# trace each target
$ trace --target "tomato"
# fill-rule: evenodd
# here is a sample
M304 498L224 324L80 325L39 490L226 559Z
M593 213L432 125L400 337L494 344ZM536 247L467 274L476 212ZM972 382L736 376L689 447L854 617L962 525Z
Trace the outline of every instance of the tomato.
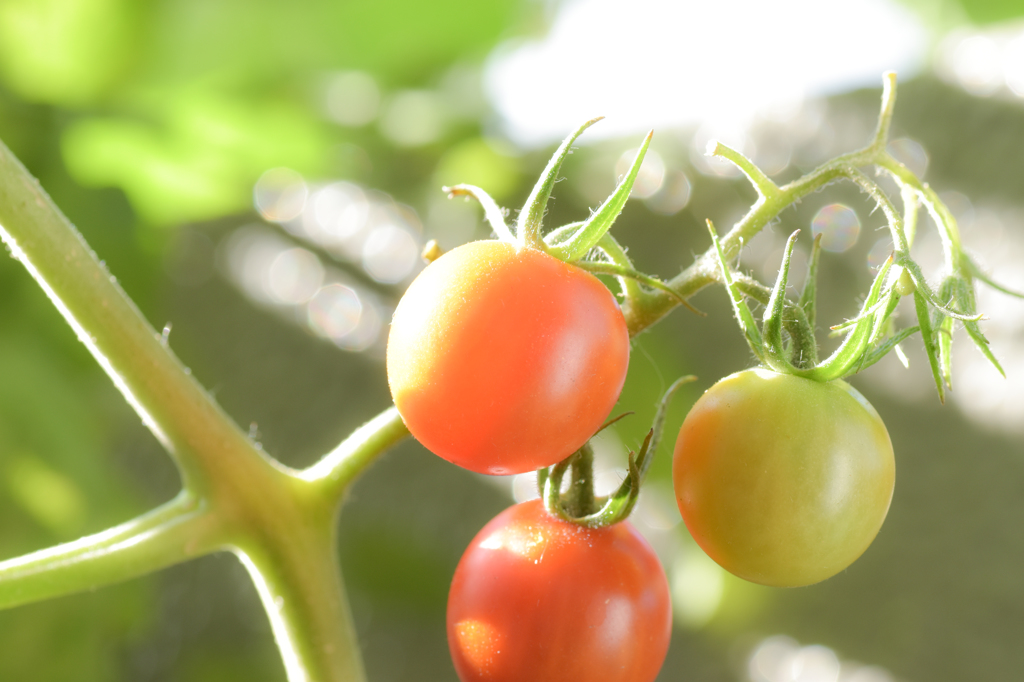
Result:
M487 474L521 473L548 466L569 456L597 431L617 400L625 378L629 355L628 329L614 295L594 276L542 252L497 241L478 241L458 247L430 264L411 284L394 313L387 349L388 379L395 405L412 434L430 451L464 468Z
M673 478L678 505L691 535L710 557L727 570L750 581L773 586L798 586L819 582L846 568L864 552L880 529L892 497L895 467L889 434L876 411L857 391L841 380L825 383L753 368L728 376L711 387L696 403L684 420L674 451Z
M667 579L651 547L628 522L591 530L550 516L538 499L508 508L487 524L473 540L456 569L449 596L447 614L448 641L455 667L461 682L481 680L500 682L587 680L606 682L649 682L656 677L666 655L671 632L671 609Z

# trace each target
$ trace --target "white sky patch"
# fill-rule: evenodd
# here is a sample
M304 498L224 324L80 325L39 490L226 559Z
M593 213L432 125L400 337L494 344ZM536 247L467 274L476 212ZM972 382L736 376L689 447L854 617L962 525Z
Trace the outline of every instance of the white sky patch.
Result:
M584 137L592 139L645 132L651 128L677 127L708 122L739 125L759 112L799 103L803 98L880 85L882 72L895 69L904 80L923 67L929 46L928 32L911 12L886 0L840 3L815 0L716 0L633 0L628 9L618 0L568 0L560 9L547 36L539 41L508 43L498 47L487 64L485 82L490 99L503 120L504 132L515 142L526 147L541 146L560 139L581 122L600 114L608 117Z

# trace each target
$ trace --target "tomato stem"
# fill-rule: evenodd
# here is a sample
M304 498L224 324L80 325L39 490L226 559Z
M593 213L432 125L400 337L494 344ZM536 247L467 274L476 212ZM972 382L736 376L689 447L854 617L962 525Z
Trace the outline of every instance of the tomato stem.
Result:
M595 499L594 480L594 452L589 442L583 445L572 458L571 469L571 478L566 505L568 513L574 517L588 516L599 509Z

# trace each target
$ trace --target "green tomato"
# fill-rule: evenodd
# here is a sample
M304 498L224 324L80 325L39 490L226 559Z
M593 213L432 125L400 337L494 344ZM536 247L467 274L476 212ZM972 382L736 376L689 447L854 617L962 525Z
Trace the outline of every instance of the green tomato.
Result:
M728 376L711 387L696 403L684 421L674 450L673 477L678 506L691 535L710 557L731 573L754 582L774 586L799 586L819 582L846 568L866 550L884 522L893 491L895 467L891 443L882 419L862 395L842 380L824 383L762 369L751 369Z

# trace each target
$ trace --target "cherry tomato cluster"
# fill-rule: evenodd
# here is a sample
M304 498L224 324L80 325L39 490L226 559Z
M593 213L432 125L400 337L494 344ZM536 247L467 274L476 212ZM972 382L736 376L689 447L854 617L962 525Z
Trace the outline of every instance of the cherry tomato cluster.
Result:
M536 249L496 240L466 244L437 259L413 282L395 312L387 353L388 377L395 403L414 437L436 454L467 469L488 474L518 473L552 466L578 450L598 429L618 398L629 361L628 331L615 298L596 277ZM694 540L722 567L752 582L780 586L810 585L843 570L869 546L884 520L893 491L894 461L889 437L877 413L858 392L841 380L826 383L755 368L721 379L698 400L684 421L675 446L673 476L679 509ZM461 559L450 590L447 621L450 649L460 680L557 680L570 670L580 679L647 681L655 679L666 653L671 629L670 597L665 575L652 549L627 522L592 530L554 517L537 500L507 509L481 530Z
M638 457L632 455L618 510L605 516L589 488L563 502L558 484L569 466L582 481L588 440L598 431L618 399L629 364L629 331L618 302L601 281L583 269L576 250L550 246L527 227L539 216L569 144L590 122L564 142L530 198L516 239L505 225L499 209L480 189L462 185L453 192L477 195L501 239L469 243L435 259L412 283L394 313L387 349L388 382L396 406L411 434L436 455L467 469L486 474L544 473L544 500L515 505L492 520L475 538L458 564L449 595L447 625L451 655L461 681L561 680L567 677L615 682L649 682L657 676L667 650L672 621L668 584L654 551L626 520L658 441L669 391ZM696 402L681 427L674 451L673 480L679 510L693 538L720 566L747 580L773 586L807 586L847 568L871 544L886 515L893 491L894 458L887 431L872 406L845 381L804 378L793 373L751 368L720 380ZM610 224L603 207L590 218L605 220L594 234L585 222L578 231L621 262L597 271L664 287L659 281L631 270L615 240L603 236ZM783 307L770 303L764 337L745 331L758 359L773 358ZM642 157L642 149L625 183L607 203L621 207ZM738 316L751 317L737 292L729 288ZM733 287L724 256L712 231L727 287ZM618 492L606 499L604 510L619 505ZM786 260L776 288L785 291Z

